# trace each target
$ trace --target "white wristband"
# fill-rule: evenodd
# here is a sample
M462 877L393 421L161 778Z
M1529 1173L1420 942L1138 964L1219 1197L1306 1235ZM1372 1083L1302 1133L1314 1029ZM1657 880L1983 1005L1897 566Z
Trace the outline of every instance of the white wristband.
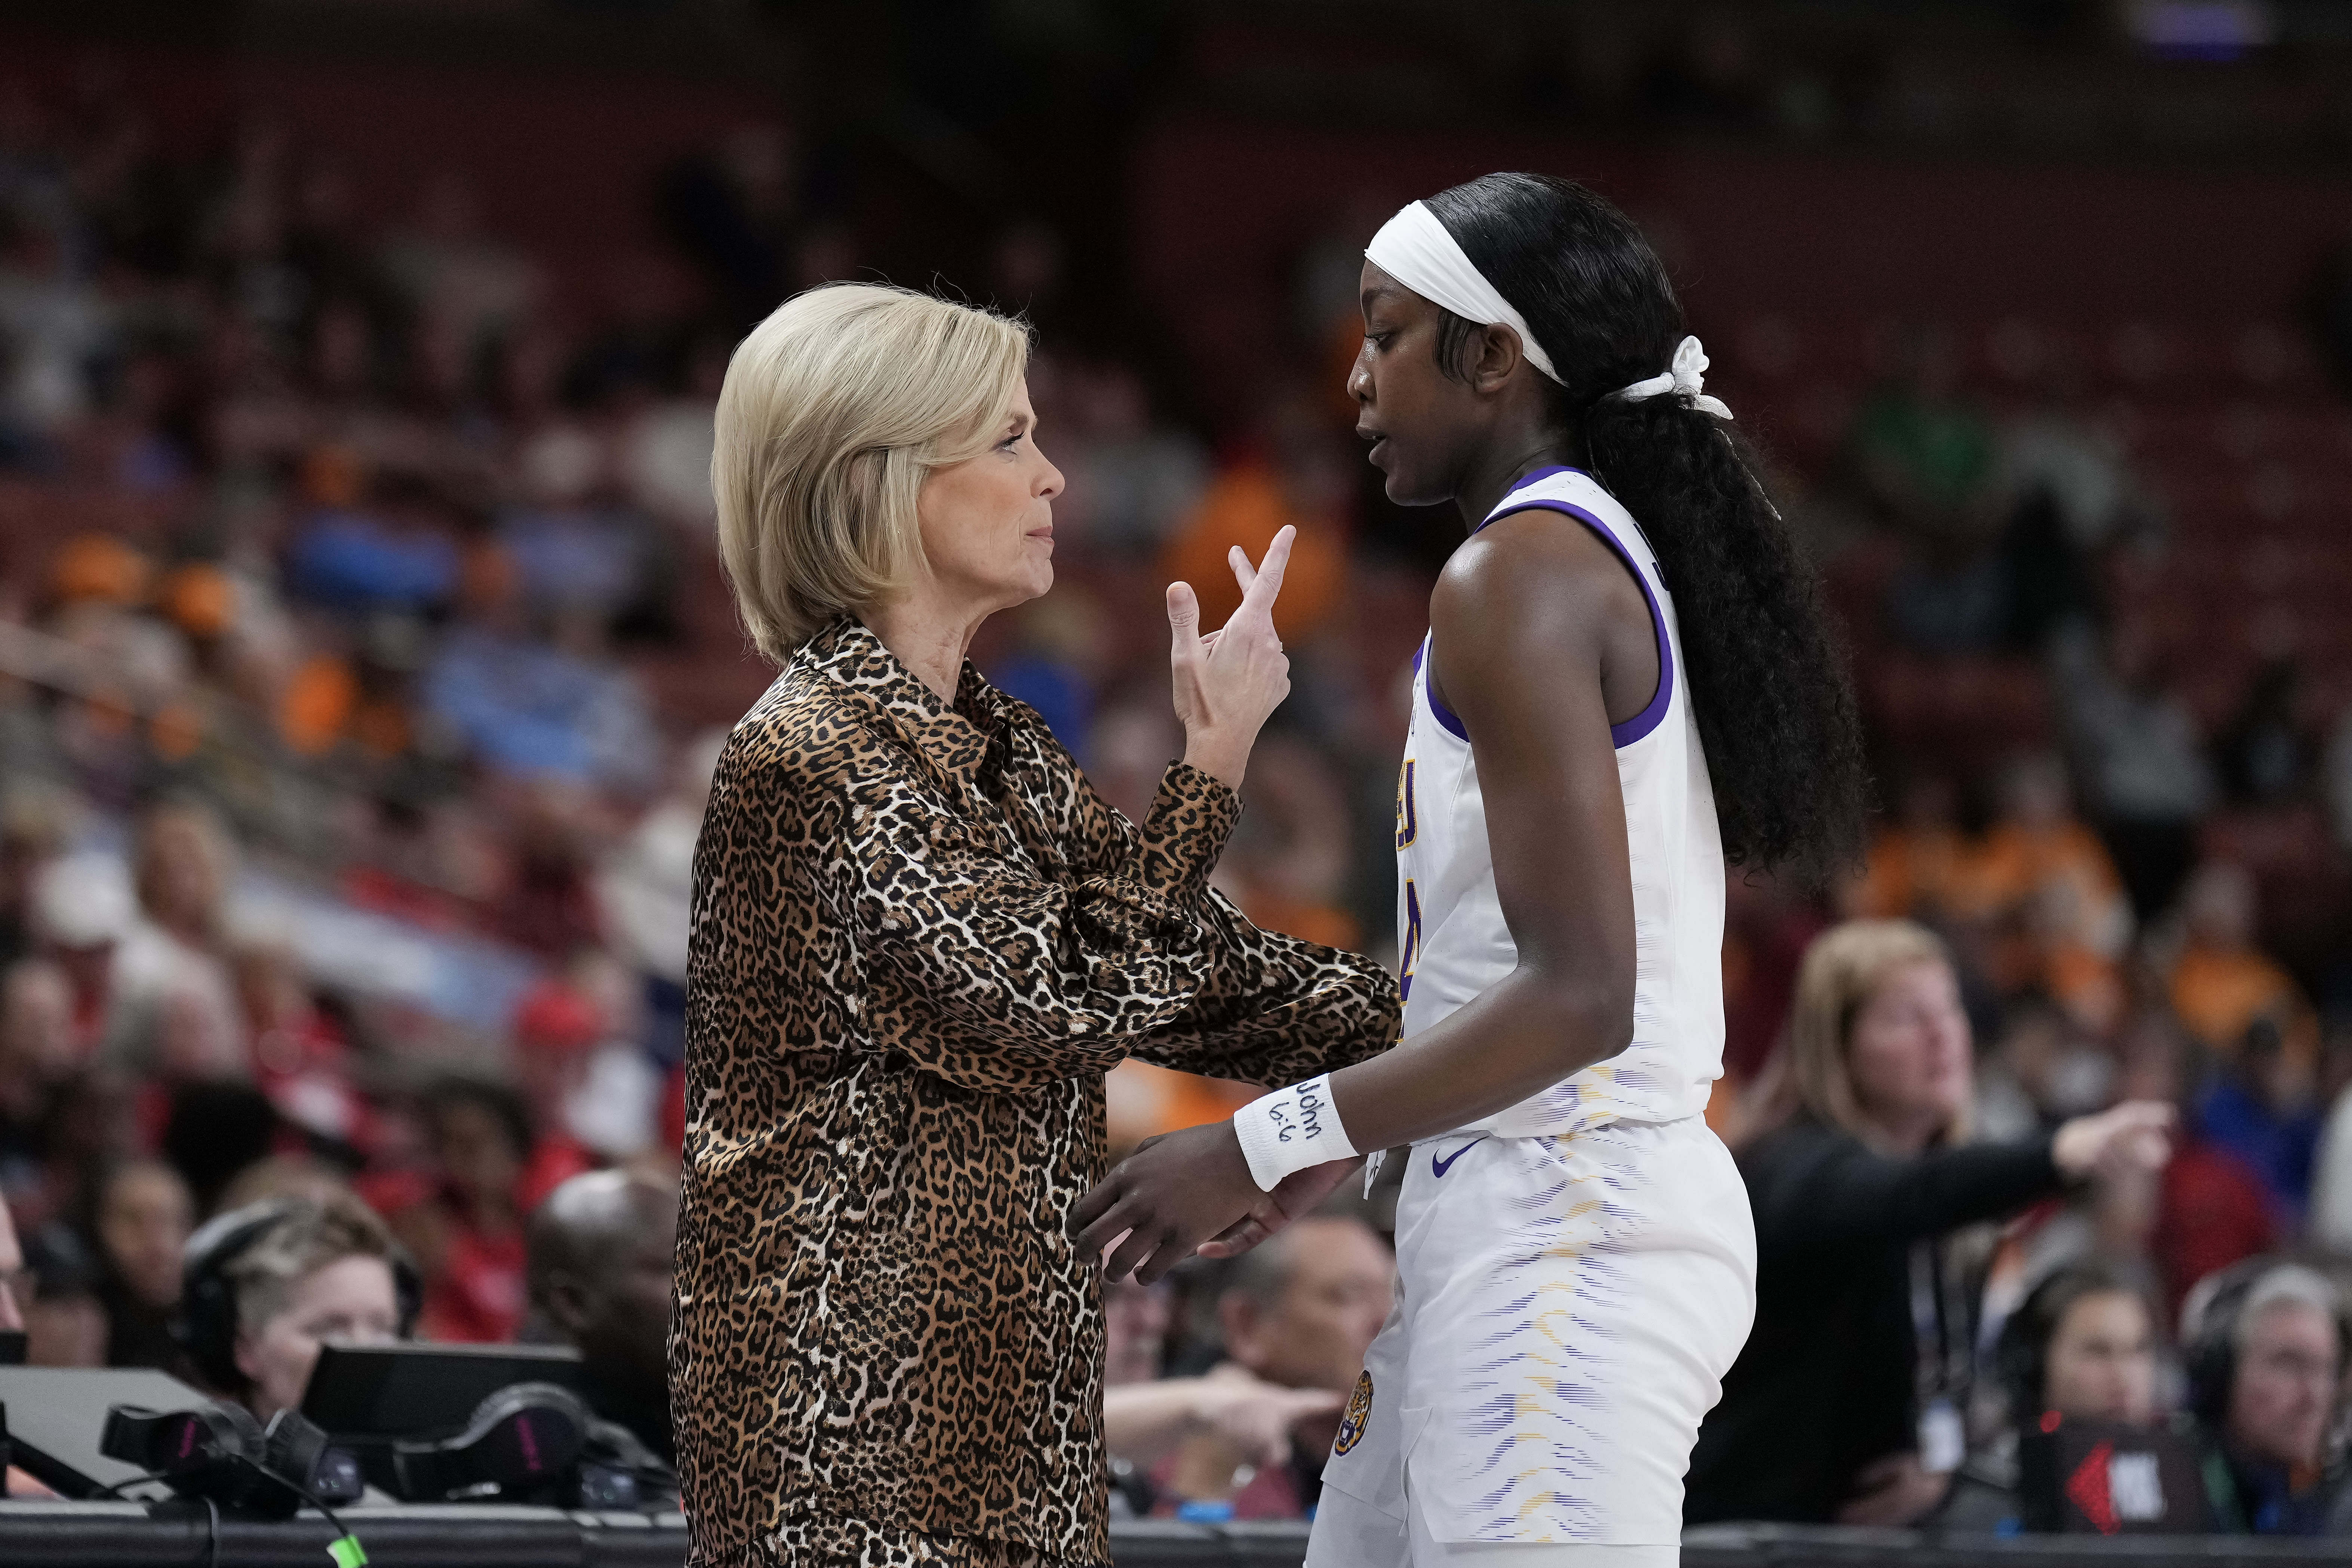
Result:
M1326 1074L1261 1097L1235 1111L1232 1121L1254 1180L1260 1190L1270 1192L1286 1177L1302 1169L1358 1155L1339 1119Z

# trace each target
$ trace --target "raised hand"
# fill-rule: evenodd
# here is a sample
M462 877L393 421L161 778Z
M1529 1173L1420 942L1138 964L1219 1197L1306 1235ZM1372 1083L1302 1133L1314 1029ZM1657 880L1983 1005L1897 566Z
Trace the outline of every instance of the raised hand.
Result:
M1296 529L1287 525L1278 531L1255 569L1237 546L1230 552L1230 563L1244 592L1243 602L1223 627L1204 637L1199 630L1199 601L1189 583L1170 584L1166 604L1171 630L1171 670L1174 708L1187 733L1185 762L1238 789L1256 732L1289 691L1288 662L1273 625L1272 613L1296 537Z

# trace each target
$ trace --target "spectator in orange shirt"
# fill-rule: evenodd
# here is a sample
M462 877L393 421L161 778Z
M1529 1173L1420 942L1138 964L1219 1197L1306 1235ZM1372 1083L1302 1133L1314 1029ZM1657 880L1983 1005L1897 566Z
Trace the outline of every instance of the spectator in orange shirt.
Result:
M2269 1017L2279 1025L2288 1060L2306 1067L2315 1054L2316 1039L2308 1007L2291 974L2255 947L2256 893L2252 879L2244 867L2230 861L2210 861L2198 870L2182 898L2188 941L2173 967L2169 988L2173 1008L2191 1035L2214 1054L2233 1054L2256 1019Z
M1311 405L1294 400L1279 405L1263 423L1259 450L1221 472L1160 555L1160 576L1193 584L1200 597L1201 625L1222 625L1240 605L1240 589L1227 563L1229 552L1237 546L1257 560L1281 528L1292 524L1298 530L1273 621L1285 641L1297 641L1318 630L1338 605L1346 577L1352 477L1344 448L1336 448L1327 424Z
M1966 842L1956 823L1957 791L1950 778L1936 773L1919 773L1904 785L1896 817L1878 830L1868 849L1864 877L1847 897L1849 918L1910 919L1933 921L1943 914L1951 899L1966 852Z
M2054 754L2036 753L2020 759L2008 769L2000 785L2000 816L1966 862L1961 900L1963 905L1984 910L2022 909L2052 890L2063 894L2069 925L2066 940L2109 961L2121 954L2132 936L2133 917L2121 879L2102 841L2071 812L2068 781L2063 763Z
M2134 923L2128 899L2103 843L2070 812L2064 766L2055 755L2038 753L2021 757L2007 769L2001 782L2000 816L1980 839L1964 849L1950 872L1946 911L1980 937L1989 976L2007 996L2035 990L2055 1001L2078 1027L2105 1036L2120 1017L2126 997L2118 962L2129 943Z

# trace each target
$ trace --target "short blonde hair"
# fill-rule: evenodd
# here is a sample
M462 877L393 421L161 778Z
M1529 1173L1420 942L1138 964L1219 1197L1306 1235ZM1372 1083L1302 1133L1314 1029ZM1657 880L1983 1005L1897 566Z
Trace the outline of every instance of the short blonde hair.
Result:
M294 1196L284 1200L285 1213L231 1258L222 1271L234 1294L236 1332L257 1337L270 1321L288 1310L302 1279L351 1256L381 1258L397 1278L398 1246L384 1221L350 1192L334 1192L322 1196Z
M1925 927L1906 920L1858 920L1841 924L1818 937L1806 951L1799 973L1786 1045L1798 1098L1811 1113L1828 1123L1859 1134L1866 1125L1852 1075L1851 1048L1854 1020L1882 984L1896 970L1915 963L1951 963L1949 952L1943 941ZM1970 1129L1969 1110L1963 1106L1937 1141L1948 1145L1964 1142Z
M1025 373L1030 337L1024 325L992 312L895 287L853 283L824 285L788 300L734 350L717 406L712 476L720 552L744 624L759 650L779 664L829 621L863 612L910 582L923 562L916 500L930 472L979 455L995 437Z

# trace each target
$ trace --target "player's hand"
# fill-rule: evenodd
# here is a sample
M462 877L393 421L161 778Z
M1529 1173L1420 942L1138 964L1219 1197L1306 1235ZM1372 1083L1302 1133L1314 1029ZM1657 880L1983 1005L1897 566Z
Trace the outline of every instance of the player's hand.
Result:
M1256 1205L1242 1220L1196 1248L1200 1256L1220 1259L1240 1257L1319 1205L1325 1198L1362 1168L1362 1155L1298 1170L1279 1183L1272 1193L1262 1194Z
M1175 710L1186 731L1186 762L1238 789L1258 730L1289 692L1288 663L1271 617L1297 533L1287 524L1276 533L1255 569L1239 546L1230 551L1230 563L1244 592L1243 602L1222 629L1206 637L1200 633L1198 599L1189 583L1173 583L1167 589L1167 608L1171 632L1171 671Z
M1229 1120L1150 1138L1077 1203L1067 1224L1080 1251L1092 1258L1110 1248L1104 1270L1108 1280L1133 1275L1139 1283L1154 1283L1210 1237L1221 1236L1250 1214L1265 1196L1256 1185Z

